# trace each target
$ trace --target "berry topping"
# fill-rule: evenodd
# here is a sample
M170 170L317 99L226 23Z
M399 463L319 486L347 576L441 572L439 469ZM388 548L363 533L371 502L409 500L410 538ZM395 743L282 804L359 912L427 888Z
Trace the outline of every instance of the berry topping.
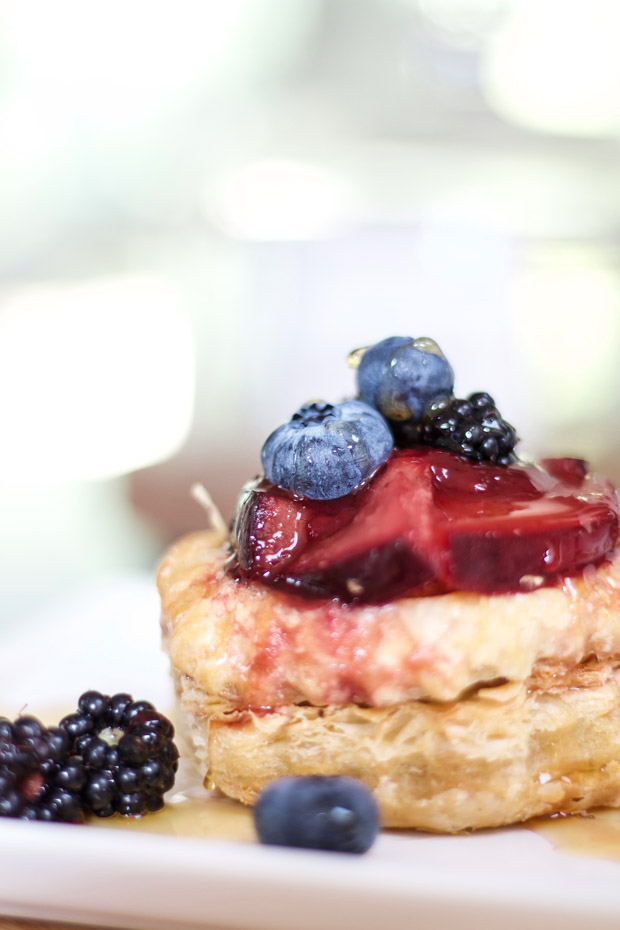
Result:
M425 408L439 396L452 394L455 377L451 367L434 341L427 338L390 337L367 349L362 356L357 371L358 394L362 401L375 407L390 421L415 423L419 421Z
M90 690L80 697L77 712L62 719L59 725L74 739L74 751L87 766L87 776L82 792L88 810L101 817L107 817L116 812L125 815L136 815L162 808L164 793L172 787L178 763L178 751L172 740L174 733L172 724L147 701L133 701L130 695L122 693L109 697Z
M416 439L424 443L449 450L479 462L486 461L506 466L515 460L514 449L517 439L515 429L502 418L495 405L493 398L486 392L472 393L467 399L445 397L433 402L426 410ZM400 446L407 445L406 438L401 436Z
M77 712L64 717L58 727L45 728L35 717L23 716L13 722L0 717L0 816L34 820L81 822L89 812L104 817L116 813L133 816L163 807L163 794L173 786L179 752L172 741L173 725L148 702L134 702L129 694L118 694L111 698L96 691L89 691L80 696Z
M347 361L357 372L359 399L338 405L313 404L303 408L270 436L262 450L265 477L248 484L240 496L232 526L233 572L308 597L336 597L342 600L375 603L406 595L429 595L458 590L492 593L526 591L603 561L619 543L619 499L609 483L589 473L587 463L576 459L545 459L537 466L519 462L515 453L516 431L500 414L490 393L478 392L461 399L453 396L454 372L436 343L430 338L390 337L366 349L354 350Z
M377 805L370 791L358 780L344 776L318 776L284 777L271 782L260 794L253 812L260 842L267 844L363 854L373 845L379 830L379 815Z
M388 457L393 447L392 435L383 417L365 403L354 400L334 405L326 403L315 403L301 407L287 424L280 426L269 436L262 449L262 463L265 474L269 480L292 493L316 500L328 500L343 497L362 485Z
M420 446L394 452L372 481L360 490L338 501L296 500L266 480L250 485L241 499L233 526L232 539L238 573L307 596L338 597L345 601L379 602L407 594L426 594L454 590L468 590L489 593L529 590L532 584L552 583L559 577L600 561L617 545L619 528L618 498L609 483L587 472L583 463L572 460L547 460L540 466L516 463L509 466L468 461L446 450Z

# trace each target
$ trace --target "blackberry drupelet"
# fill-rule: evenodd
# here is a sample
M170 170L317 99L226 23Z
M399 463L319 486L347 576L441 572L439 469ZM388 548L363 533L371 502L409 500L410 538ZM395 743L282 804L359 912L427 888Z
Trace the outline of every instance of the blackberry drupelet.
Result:
M87 691L79 698L78 711L61 719L60 726L69 736L73 744L73 752L84 764L87 775L82 791L85 809L100 817L107 817L117 813L127 816L155 811L164 806L163 795L173 786L178 763L179 753L173 741L174 729L170 721L146 701L134 701L130 695L122 693L110 697L95 691Z
M0 816L31 820L58 821L77 823L84 820L84 812L81 792L87 777L86 768L82 760L71 754L71 740L60 727L46 728L35 717L23 716L12 722L5 718L0 718Z
M444 448L479 462L490 462L501 465L507 465L515 461L514 448L518 439L515 429L501 417L493 399L487 392L477 392L464 399L449 397L440 398L425 409L417 440L433 446Z

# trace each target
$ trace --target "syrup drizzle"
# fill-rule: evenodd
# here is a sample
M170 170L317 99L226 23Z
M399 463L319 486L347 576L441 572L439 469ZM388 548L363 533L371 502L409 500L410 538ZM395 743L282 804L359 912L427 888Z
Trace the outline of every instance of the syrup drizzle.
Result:
M137 817L121 817L99 818L92 815L87 821L89 826L205 839L249 843L257 842L251 808L225 797L217 791L209 790L201 785L199 776L193 765L186 759L182 759L174 787L167 795L165 805L160 811Z
M256 837L251 810L237 802L199 788L182 792L176 792L169 797L162 811L142 817L112 818L102 820L93 817L88 824L99 827L232 842L255 843ZM620 861L620 810L605 809L589 814L534 818L522 827L541 836L559 852L575 856Z
M558 851L581 857L596 858L620 861L620 809L599 809L587 814L559 815L551 817L534 818L523 826L545 838Z
M201 786L197 774L189 765L183 765L180 770L176 788L168 795L165 806L161 811L140 817L113 817L108 819L90 818L87 824L101 828L163 834L212 840L252 843L257 841L251 808ZM522 827L543 837L559 852L575 856L620 861L620 809L598 809L590 813L539 817L524 823Z
M143 817L135 817L102 819L92 818L88 825L106 828L224 841L255 843L256 837L251 810L239 803L199 788L171 794L163 810ZM602 809L590 814L580 814L535 818L524 824L523 828L542 836L560 853L581 857L620 861L620 810Z
M187 758L182 757L174 789L167 795L165 807L161 811L138 817L89 818L87 824L98 828L133 831L231 842L256 843L257 839L251 808L224 796L217 791L203 786L196 768ZM587 813L561 814L534 818L521 825L522 829L532 831L547 840L558 852L575 856L620 861L620 809L601 808Z
M239 803L199 788L183 791L177 791L168 796L164 808L160 811L140 817L113 817L104 819L91 817L87 824L98 827L225 841L249 843L257 842L251 810Z

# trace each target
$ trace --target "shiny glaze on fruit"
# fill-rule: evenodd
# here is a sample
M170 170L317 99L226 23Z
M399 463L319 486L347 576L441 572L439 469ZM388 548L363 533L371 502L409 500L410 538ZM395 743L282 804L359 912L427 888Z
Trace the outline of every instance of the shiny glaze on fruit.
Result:
M289 494L262 478L248 485L241 496L233 526L231 571L306 597L336 597L344 601L383 602L402 595L417 596L454 590L468 590L487 594L521 591L558 581L606 558L617 545L619 532L618 498L610 483L588 472L587 464L578 459L547 459L537 465L520 463L509 466L474 463L444 450L421 448L396 451L364 487L335 501L312 501Z

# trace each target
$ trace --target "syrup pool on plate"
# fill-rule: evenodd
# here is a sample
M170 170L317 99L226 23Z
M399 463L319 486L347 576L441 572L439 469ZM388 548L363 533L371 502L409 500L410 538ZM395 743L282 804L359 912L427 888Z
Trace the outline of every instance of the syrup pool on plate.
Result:
M251 808L206 789L200 783L200 779L191 765L182 761L174 787L167 797L165 807L160 811L140 817L89 818L87 824L99 828L154 833L215 840L252 843L257 841ZM591 813L535 818L523 824L523 828L533 831L544 838L559 852L584 857L620 861L620 809L599 809ZM49 710L40 716L49 725L64 715L66 708L61 711Z
M599 809L590 813L561 816L535 818L524 825L550 842L558 851L582 857L610 859L620 861L620 809Z
M107 819L91 818L88 823L97 827L224 841L251 843L257 842L251 809L239 803L208 791L196 783L181 790L173 790L166 800L166 805L161 811L141 817L114 817ZM576 856L620 861L620 809L599 809L592 813L535 818L521 826L543 837L559 852Z
M204 788L200 783L200 778L189 765L181 764L175 786L166 797L166 803L162 810L139 817L124 817L116 816L105 818L90 817L87 822L89 826L217 840L251 843L256 842L256 835L251 808Z
M251 810L240 804L227 798L211 796L205 789L196 788L183 791L173 791L167 799L164 808L160 811L140 817L89 818L88 824L98 827L199 838L214 840L252 843L256 841L256 837Z

